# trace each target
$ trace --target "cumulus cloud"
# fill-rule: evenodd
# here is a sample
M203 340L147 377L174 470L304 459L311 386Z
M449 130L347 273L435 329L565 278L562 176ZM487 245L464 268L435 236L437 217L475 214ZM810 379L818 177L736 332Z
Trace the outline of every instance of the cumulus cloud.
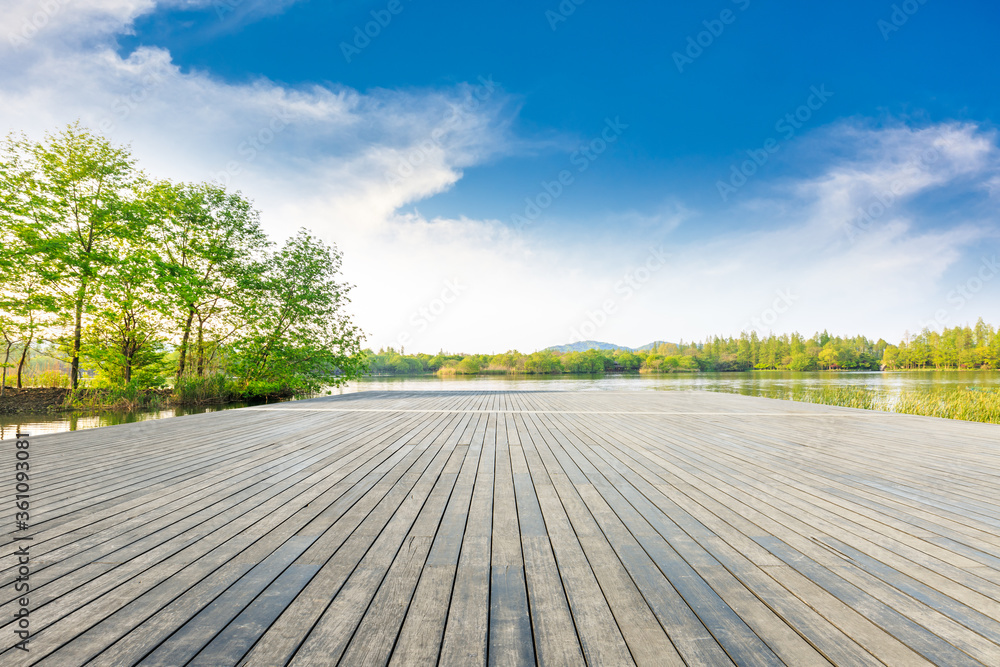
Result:
M947 228L927 224L918 198L939 191L996 193L997 138L969 123L878 127L850 121L824 129L798 148L810 174L777 183L767 194L721 214L695 210L675 192L657 210L596 212L590 221L563 221L565 233L517 231L505 224L510 211L497 211L494 219L426 218L412 206L459 184L466 169L513 154L523 155L552 142L521 138L515 129L519 101L487 76L449 89L361 92L341 86L284 86L265 79L233 85L206 72L182 72L163 49L142 47L123 57L114 42L138 17L155 9L152 0L96 0L55 3L52 15L26 42L4 42L3 60L19 63L0 72L0 127L37 135L77 118L118 142L128 142L149 174L180 180L215 180L249 195L262 211L265 226L277 241L304 225L344 250L346 278L357 285L351 307L373 346L404 345L409 350L501 351L514 345L526 351L567 340L577 334L634 346L653 340L737 332L747 326L808 331L829 326L890 337L900 335L941 300L950 274L982 244L996 242L996 220L959 209ZM46 5L16 0L12 13L15 32ZM761 320L781 293L793 299L777 320ZM721 219L744 219L743 231L713 234ZM888 192L893 196L867 223L860 215ZM983 311L999 302L984 291L978 298ZM573 232L578 222L607 232ZM671 240L683 228L683 242Z
M944 123L918 129L905 126L893 126L876 130L851 124L838 125L824 137L826 141L853 147L856 152L841 161L818 178L803 181L797 185L801 196L813 199L822 206L822 218L834 222L841 216L844 224L852 224L875 200L882 199L893 203L906 200L929 189L955 182L967 176L978 176L996 166L996 136L992 133L980 132L975 125L968 123Z

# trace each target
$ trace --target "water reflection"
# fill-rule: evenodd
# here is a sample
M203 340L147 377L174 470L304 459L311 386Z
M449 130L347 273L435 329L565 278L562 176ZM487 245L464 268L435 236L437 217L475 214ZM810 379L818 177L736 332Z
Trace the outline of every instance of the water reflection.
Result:
M720 390L753 395L768 390L850 386L876 389L890 394L913 389L975 386L986 387L1000 387L1000 372L989 371L893 372L807 372L757 371L744 373L628 374L555 376L480 376L468 378L459 376L441 377L436 376L367 378L332 391L338 393L378 390L440 390L459 389L496 390L624 391L671 390Z
M927 388L948 388L972 386L1000 388L1000 372L987 371L897 372L805 372L759 371L750 373L704 373L651 375L630 374L555 376L505 376L491 375L472 377L452 376L388 377L368 378L321 393L334 395L368 391L488 390L621 391L708 390L757 395L783 391L850 386L879 390L891 400L902 391ZM245 402L227 405L169 409L153 411L0 415L0 439L12 438L18 431L38 434L68 431L243 407Z
M0 415L0 440L12 438L18 433L29 433L33 436L44 434L79 430L179 416L245 407L248 403L233 403L220 406L206 406L182 407L159 410L44 413L21 413Z

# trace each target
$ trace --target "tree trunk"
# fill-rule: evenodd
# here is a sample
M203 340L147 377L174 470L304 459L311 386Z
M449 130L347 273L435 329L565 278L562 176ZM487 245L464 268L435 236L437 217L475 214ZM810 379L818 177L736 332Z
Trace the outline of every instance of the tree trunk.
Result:
M87 282L83 282L78 292L75 310L75 318L74 333L73 352L71 362L71 388L75 391L78 387L80 364L80 354L82 335L82 315L84 296Z
M22 379L23 369L26 362L30 347L32 337L29 337L25 342L17 370L17 388L20 389L23 387Z
M0 381L0 396L4 396L5 392L6 380L11 349L13 344L13 340L7 339L7 343L3 365L2 377L2 381Z
M189 305L188 316L183 329L183 335L180 347L179 362L177 372L177 380L180 380L184 373L186 364L186 360L191 328L195 312L194 305Z
M132 351L131 346L126 346L125 359L124 380L126 385L129 384L132 378L132 369L134 352Z
M204 376L204 358L203 335L203 323L199 317L197 337L198 358L197 361L197 374L200 378Z

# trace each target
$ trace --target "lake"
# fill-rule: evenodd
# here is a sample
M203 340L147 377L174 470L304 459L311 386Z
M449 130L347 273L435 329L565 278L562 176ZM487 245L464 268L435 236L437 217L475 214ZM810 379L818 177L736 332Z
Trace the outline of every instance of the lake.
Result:
M332 390L332 395L365 391L490 390L627 391L664 391L687 390L720 391L751 395L768 394L773 391L842 386L863 387L894 394L911 389L974 386L1000 388L1000 371L806 372L758 371L745 373L705 373L652 375L638 374L535 376L515 376L439 377L435 376L366 378ZM20 429L33 435L75 430L243 407L243 403L221 406L178 408L154 411L146 410L129 412L113 411L86 413L0 415L0 439L10 438Z

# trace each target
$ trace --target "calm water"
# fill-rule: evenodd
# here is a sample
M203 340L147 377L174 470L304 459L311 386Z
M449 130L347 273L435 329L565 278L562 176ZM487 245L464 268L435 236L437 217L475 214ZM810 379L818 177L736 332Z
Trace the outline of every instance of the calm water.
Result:
M902 372L800 373L775 372L646 375L542 376L485 376L469 378L455 377L391 377L366 379L332 390L332 394L354 393L360 391L491 390L629 391L686 390L710 390L755 395L776 390L846 386L866 387L894 394L904 390L922 388L976 386L1000 388L1000 372L969 371L923 372ZM17 429L34 434L68 431L242 407L246 404L232 404L224 406L129 412L76 413L57 415L40 414L0 415L0 439L12 438Z
M20 413L15 415L0 414L0 440L12 438L19 432L34 435L78 430L178 416L245 407L247 403L235 403L222 406L188 407L160 410L76 412L49 414Z

